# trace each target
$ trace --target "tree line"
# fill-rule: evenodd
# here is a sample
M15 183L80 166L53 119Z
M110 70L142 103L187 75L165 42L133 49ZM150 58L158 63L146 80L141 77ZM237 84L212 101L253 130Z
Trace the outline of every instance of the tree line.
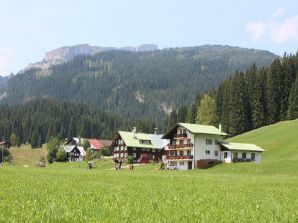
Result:
M226 80L221 83L216 90L210 91L206 94L202 94L198 95L194 103L189 107L187 115L186 121L193 123L210 124L216 125L222 123L224 130L232 136L273 123L284 120L297 119L298 117L298 53L295 55L286 55L281 59L274 60L270 66L258 68L254 63L246 72L236 72Z
M87 105L80 103L63 103L47 99L38 99L19 105L0 105L0 136L3 139L9 140L13 146L18 146L24 143L31 144L32 148L39 148L43 143L48 142L51 137L56 137L60 140L77 136L88 138L113 139L117 130L131 130L133 126L136 126L139 131L153 132L155 127L158 127L152 119L132 120L129 121L107 111L103 111L97 108L93 108Z

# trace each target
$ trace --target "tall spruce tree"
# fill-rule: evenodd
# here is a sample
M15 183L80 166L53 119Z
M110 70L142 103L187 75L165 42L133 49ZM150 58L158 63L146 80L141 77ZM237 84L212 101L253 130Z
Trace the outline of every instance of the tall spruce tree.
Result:
M281 80L281 65L280 60L275 60L270 67L267 80L267 100L268 120L269 124L275 123L276 122L280 120L280 113L281 101L280 97L282 94L282 90L281 92L282 87Z
M289 102L288 115L287 115L289 119L294 119L298 118L298 75L297 73L296 79L293 85L292 86L290 95L289 100Z

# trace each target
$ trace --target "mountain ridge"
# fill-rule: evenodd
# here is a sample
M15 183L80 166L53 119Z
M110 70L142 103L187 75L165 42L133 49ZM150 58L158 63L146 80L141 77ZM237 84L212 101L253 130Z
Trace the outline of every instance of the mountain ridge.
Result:
M118 47L107 47L95 46L91 46L88 44L78 44L80 45L68 46L64 46L50 51L45 53L45 55L42 61L37 62L28 64L25 68L20 71L20 73L23 73L28 70L33 68L38 69L44 70L48 69L53 66L72 60L75 57L81 55L93 55L106 51L116 50L121 51L140 52L144 52L153 51L158 49L158 46L153 44L144 44L137 46L129 46L117 48Z
M103 108L107 111L120 114L124 117L131 120L151 117L159 121L176 108L189 105L198 93L205 92L211 90L237 70L244 71L254 63L260 67L269 65L275 59L279 57L267 51L219 45L206 45L194 47L173 48L135 53L135 52L116 50L106 51L93 55L80 55L67 62L53 66L48 69L30 69L9 79L5 86L0 89L0 103L17 104L26 102L36 98L50 98L60 101L70 101L83 102L89 105Z

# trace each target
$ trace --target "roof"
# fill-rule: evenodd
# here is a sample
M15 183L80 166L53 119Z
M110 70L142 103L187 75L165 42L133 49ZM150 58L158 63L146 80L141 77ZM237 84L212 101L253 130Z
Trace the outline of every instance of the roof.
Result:
M248 151L254 151L261 152L265 151L265 150L259 147L254 144L237 143L229 142L220 142L220 144L224 147L229 150L233 150Z
M110 147L112 142L111 140L103 140L92 138L94 139L89 139L74 137L72 137L66 144L66 145L70 144L71 141L74 140L76 145L82 144L86 141L84 140L88 140L90 144L90 147L93 149L98 150L105 146L106 146Z
M119 131L118 134L120 135L126 146L130 147L143 148L162 149L170 142L166 139L162 139L162 137L163 135L152 134L140 133L136 133L136 138L133 138L132 133L133 132ZM151 144L143 144L139 141L141 140L150 140L151 142Z
M106 146L110 147L112 142L111 140L104 140L92 139L88 139L89 143L90 143L90 147L96 150L98 150L105 146Z
M163 138L167 137L169 134L174 133L174 129L175 130L180 126L186 129L192 133L195 134L204 134L219 135L226 136L227 134L221 131L217 128L213 126L207 125L192 124L188 123L176 123L174 127L163 136Z
M86 155L86 152L83 147L72 145L66 145L68 146L63 146L63 149L66 150L64 151L68 153L71 152L76 146L79 150L81 155L84 156Z

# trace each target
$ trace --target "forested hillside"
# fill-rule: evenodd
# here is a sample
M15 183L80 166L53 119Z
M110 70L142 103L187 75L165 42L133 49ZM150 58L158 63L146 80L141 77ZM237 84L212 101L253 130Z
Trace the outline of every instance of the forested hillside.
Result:
M147 132L153 132L155 125L152 120L148 119L129 123L121 118L121 117L104 112L98 109L91 108L84 104L68 103L59 103L51 100L43 99L36 99L38 100L33 100L23 105L16 105L12 106L4 105L0 105L0 136L8 140L10 139L11 143L19 145L22 143L31 143L33 148L36 147L40 147L42 143L45 143L50 136L54 136L60 139L69 138L75 136L91 138L113 139L116 131L120 129L129 130L134 126L139 130Z
M98 107L107 112L120 115L129 120L138 120L145 117L151 117L160 121L175 108L188 104L194 100L195 95L209 90L217 86L236 70L243 71L247 69L254 63L258 66L268 65L278 56L266 51L225 46L200 46L202 47L179 48L167 49L150 52L131 52L115 51L103 52L93 56L78 56L71 61L51 68L47 70L36 70L32 69L11 78L5 87L0 88L0 103L17 104L27 102L33 99L42 97L58 100L64 102L78 102Z
M282 120L298 119L298 53L295 55L286 55L281 59L277 59L267 68L259 68L254 64L245 72L237 72L232 76L220 84L216 91L209 92L209 97L198 95L196 100L188 111L187 121L200 123L205 121L214 124L223 123L224 130L232 136L266 125L275 123ZM209 108L209 114L205 114L201 111Z

